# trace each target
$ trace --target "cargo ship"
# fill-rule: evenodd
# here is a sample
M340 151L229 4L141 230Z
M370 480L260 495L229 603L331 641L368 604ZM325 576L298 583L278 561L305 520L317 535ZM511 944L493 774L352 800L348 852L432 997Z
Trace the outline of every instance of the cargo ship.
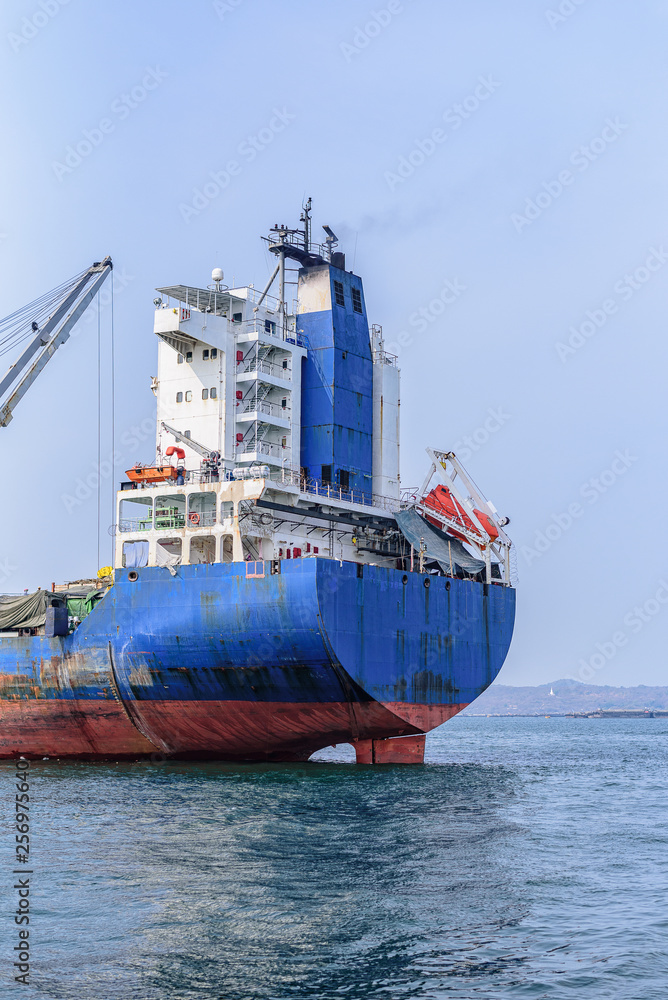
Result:
M264 288L227 286L219 267L203 287L178 284L156 289L153 330L157 348L155 451L129 469L116 495L115 565L92 582L0 598L0 756L108 759L166 758L301 762L326 745L352 743L358 763L422 763L426 734L465 708L495 679L509 650L516 602L507 525L451 451L428 448L424 482L418 489L402 487L399 468L399 369L379 326L368 323L362 279L347 268L335 234L327 225L320 244L312 239L310 199L296 228L275 224L264 241L276 264ZM112 271L107 257L61 288L5 320L3 343L27 343L21 356L0 384L0 426L8 423L17 404Z

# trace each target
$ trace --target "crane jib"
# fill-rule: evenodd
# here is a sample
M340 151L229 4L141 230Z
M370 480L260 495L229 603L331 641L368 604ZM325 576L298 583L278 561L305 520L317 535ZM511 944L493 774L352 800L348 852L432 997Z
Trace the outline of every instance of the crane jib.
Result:
M68 284L51 314L41 328L34 319L31 323L31 330L35 335L18 359L0 382L0 426L5 426L11 421L15 407L58 348L68 339L72 329L99 290L114 265L108 255L104 260L94 263L81 275ZM24 324L30 320L23 319Z

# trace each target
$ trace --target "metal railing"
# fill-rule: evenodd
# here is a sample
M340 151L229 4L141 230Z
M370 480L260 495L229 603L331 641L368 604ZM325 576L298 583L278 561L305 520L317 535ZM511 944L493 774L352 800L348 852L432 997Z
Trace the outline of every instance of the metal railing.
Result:
M187 516L182 512L164 511L157 510L155 516L155 525L153 518L150 514L146 517L140 518L130 518L120 519L117 525L118 533L140 532L149 531L154 527L159 530L182 528L186 526L193 528L215 526L218 522L215 510L199 511L191 511Z
M398 367L398 357L383 350L373 350L373 364L383 364L394 367Z
M292 380L291 368L285 368L281 365L267 361L252 359L251 361L247 361L240 362L237 374L247 373L266 374L288 381Z
M274 444L263 441L258 441L253 449L258 454L268 455L272 457L288 459L290 455L290 449L277 444Z
M291 411L291 407L287 406L284 407L280 404L252 399L248 402L244 401L244 406L239 412L242 414L257 412L272 416L284 416L287 420Z
M345 490L341 487L309 478L304 478L300 473L290 470L283 469L279 472L272 473L270 477L272 481L299 487L301 492L314 496L341 501L393 511L399 510L402 505L402 501L398 499L365 493L360 490Z
M122 533L131 532L138 532L151 530L153 522L151 514L146 518L132 518L120 519L117 525L117 530Z
M295 330L295 318L289 317L285 331L280 328L280 313L276 320L265 320L257 317L235 324L235 329L239 330L244 334L256 334L260 340L265 337L275 340L288 342L303 347L307 346L303 335Z
M188 515L188 527L203 527L212 526L217 523L216 513L215 510L211 510L201 511L191 510Z

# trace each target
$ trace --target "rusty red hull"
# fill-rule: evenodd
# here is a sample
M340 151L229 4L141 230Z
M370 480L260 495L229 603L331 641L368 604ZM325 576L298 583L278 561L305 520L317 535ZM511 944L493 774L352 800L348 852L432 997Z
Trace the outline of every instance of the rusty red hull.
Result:
M215 757L244 760L304 760L324 745L349 742L356 746L360 760L361 747L372 741L421 733L420 728L410 724L388 706L372 702L354 705L344 702L320 706L309 704L259 704L255 702L169 702L133 704L128 711L113 700L103 703L81 700L0 702L0 758L14 757L18 754L29 757L134 759L159 754L169 756ZM446 721L463 708L464 704L440 706L440 722ZM436 706L431 706L431 721L435 719Z
M71 757L86 759L109 757L114 759L133 758L155 752L156 748L129 720L124 709L116 701L92 702L88 700L32 700L0 701L0 758L14 757L18 754L28 757Z

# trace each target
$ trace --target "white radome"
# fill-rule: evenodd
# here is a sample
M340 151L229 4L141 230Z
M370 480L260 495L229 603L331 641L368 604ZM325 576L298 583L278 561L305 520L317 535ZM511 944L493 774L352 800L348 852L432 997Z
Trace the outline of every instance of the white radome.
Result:
M224 276L224 272L219 266L213 269L211 277L214 282L222 282Z

